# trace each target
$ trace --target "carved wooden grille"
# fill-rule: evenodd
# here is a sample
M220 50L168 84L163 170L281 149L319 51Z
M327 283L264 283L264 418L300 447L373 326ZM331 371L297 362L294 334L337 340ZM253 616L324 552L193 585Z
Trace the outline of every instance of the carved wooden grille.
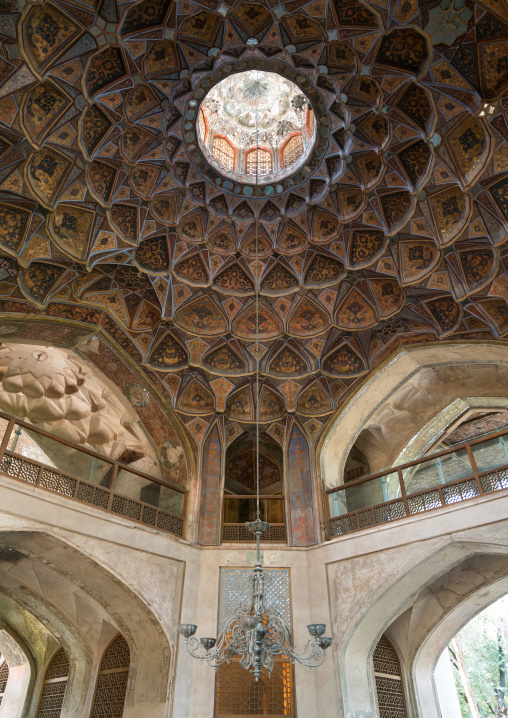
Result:
M221 162L224 167L231 170L235 170L235 151L229 142L223 138L215 137L213 140L212 152L213 156Z
M246 156L246 174L251 175L257 175L259 176L269 174L273 171L273 161L272 154L269 150L259 149L254 149L248 152Z
M60 648L53 657L47 669L43 685L36 718L60 718L62 708L67 686L69 671L69 660L63 648Z
M253 543L253 536L251 532L246 529L245 524L224 524L222 531L222 540L225 542L246 542ZM263 542L286 542L286 528L285 524L271 524L268 530L263 536Z
M295 163L304 152L303 139L300 133L290 138L282 150L283 167L286 168Z
M373 655L374 673L380 718L407 718L400 665L398 657L388 638L383 634L377 645Z
M4 660L3 664L0 667L0 705L4 694L9 675L9 668L7 662Z
M217 685L216 718L225 718L231 716L294 716L292 709L292 698L293 668L290 663L282 660L277 660L270 677L265 672L256 684L253 674L245 670L235 659L231 664L223 664L219 669L217 675Z
M130 662L130 651L128 645L123 636L118 635L109 645L104 654L100 666L93 706L90 718L121 718L123 714L128 678Z
M40 463L33 460L17 456L12 452L6 450L0 464L0 471L11 477L24 482L34 484L53 492L112 512L122 516L179 536L183 536L184 528L184 521L183 517L175 515L141 502L114 493L110 505L111 491L102 487L63 473L55 469L51 469Z

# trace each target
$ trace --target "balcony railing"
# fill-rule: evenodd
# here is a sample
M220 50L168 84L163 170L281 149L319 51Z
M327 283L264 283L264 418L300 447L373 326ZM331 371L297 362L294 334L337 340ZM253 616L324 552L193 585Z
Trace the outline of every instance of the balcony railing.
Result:
M331 538L453 504L508 488L508 428L498 432L433 453L414 461L345 484L326 492L327 537Z
M186 502L186 491L143 472L130 465L112 459L0 412L0 472L10 477L153 528L183 537Z
M246 529L245 522L256 519L256 498L251 495L225 495L224 500L222 536L222 542L255 542L253 534ZM268 531L262 536L262 541L269 543L275 542L282 543L287 542L284 514L284 497L279 495L260 497L261 519L270 523Z

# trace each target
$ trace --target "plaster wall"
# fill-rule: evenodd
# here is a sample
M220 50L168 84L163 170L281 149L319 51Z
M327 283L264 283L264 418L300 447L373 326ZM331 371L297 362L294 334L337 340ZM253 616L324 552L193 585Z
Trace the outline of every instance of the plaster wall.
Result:
M102 651L116 630L121 631L129 643L132 658L125 717L159 718L213 718L215 676L213 670L190 657L177 633L178 622L197 622L199 636L216 635L219 567L252 566L254 546L199 547L26 485L1 476L2 506L0 526L2 544L24 546L18 537L30 533L33 551L43 535L48 553L38 555L46 562L50 554L56 569L66 564L68 573L94 600L95 619L101 619L87 645L82 623L67 616L62 617L84 642L84 651L95 668L81 674L87 685L93 688L96 668ZM431 716L418 702L418 682L411 678L422 637L415 632L415 644L409 650L400 639L408 613L424 605L424 589L462 562L480 553L508 558L508 491L331 540L327 544L306 548L282 548L273 544L264 546L264 564L269 567L288 567L291 574L291 595L296 646L301 649L307 638L306 624L320 620L330 625L334 643L326 663L311 673L297 665L295 686L298 718L372 717L377 716L370 656L381 634L400 619L398 638L410 695L411 718ZM89 713L93 690L89 688L84 698L75 701L66 718L85 718ZM475 596L483 581L502 574L477 572L478 580L466 582ZM0 573L0 590L9 582ZM429 627L439 626L439 616L431 612L436 620ZM50 592L46 597L48 603L56 601Z

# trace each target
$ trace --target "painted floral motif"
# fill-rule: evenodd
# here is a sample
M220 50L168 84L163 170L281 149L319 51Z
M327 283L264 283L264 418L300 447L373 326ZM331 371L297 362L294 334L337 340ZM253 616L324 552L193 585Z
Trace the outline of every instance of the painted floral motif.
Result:
M323 370L331 375L344 376L348 376L358 374L364 371L366 367L365 363L358 354L354 351L350 345L344 343L327 356L323 363Z
M187 355L181 344L168 332L158 343L152 351L147 362L157 368L164 369L177 369L186 364L188 360Z
M217 274L214 280L215 286L227 291L242 294L253 292L254 288L254 284L243 269L236 262Z
M170 261L167 240L165 236L145 240L140 243L136 251L135 257L137 262L148 271L165 274L168 270Z

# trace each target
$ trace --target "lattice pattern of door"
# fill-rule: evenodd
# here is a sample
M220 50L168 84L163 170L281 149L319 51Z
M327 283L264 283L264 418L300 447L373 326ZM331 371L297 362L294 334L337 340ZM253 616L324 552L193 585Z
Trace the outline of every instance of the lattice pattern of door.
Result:
M293 668L290 663L283 660L276 661L271 676L264 673L256 684L253 674L242 667L239 662L234 660L231 664L222 664L217 673L216 712L216 718L221 718L255 716L269 716L281 718L285 716L294 716L292 709L292 696Z
M90 718L122 718L126 694L130 662L130 651L128 645L123 636L118 635L109 645L104 653L99 670L93 706Z
M290 138L282 150L282 154L283 168L287 168L299 159L299 157L304 153L303 139L301 133Z
M273 170L273 159L272 154L270 151L258 148L249 151L246 156L246 174L251 175L256 175L260 176L270 174Z
M374 672L380 718L407 718L400 664L397 654L387 637L383 635L377 645L373 655Z
M233 147L225 138L215 137L213 140L212 153L215 158L221 162L224 167L231 170L235 170L235 152Z
M68 680L69 672L69 661L66 653L63 648L60 648L53 657L47 669L43 685L36 718L60 718Z
M4 659L4 661L0 667L0 704L1 704L6 688L7 683L9 675L9 668L7 663Z

